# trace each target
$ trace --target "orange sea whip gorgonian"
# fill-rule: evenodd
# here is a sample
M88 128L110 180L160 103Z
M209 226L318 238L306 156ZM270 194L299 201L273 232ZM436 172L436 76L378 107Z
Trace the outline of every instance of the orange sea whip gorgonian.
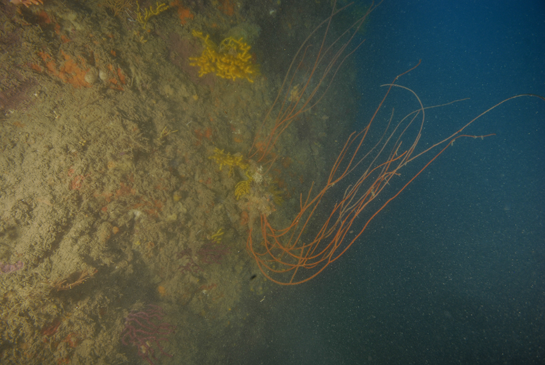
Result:
M301 195L298 212L281 229L271 222L266 214L260 214L260 230L255 230L250 224L246 247L256 261L262 273L273 282L284 285L300 284L317 276L330 264L342 256L360 237L373 219L440 155L458 139L463 137L484 138L492 135L467 135L462 132L478 119L507 101L524 96L536 97L545 100L542 96L527 94L515 95L500 102L481 113L448 137L421 149L417 149L422 136L427 110L448 105L457 101L435 106L425 106L414 91L397 83L399 78L417 67L420 63L396 77L390 84L385 84L386 93L364 128L349 135L334 163L324 186L318 190L311 186L306 196ZM304 42L294 57L277 97L255 138L249 157L265 165L273 165L277 158L275 146L280 136L299 115L315 106L324 96L343 63L363 42L348 50L349 45L365 19L376 7L373 3L365 15L349 27L341 36L326 44L327 37L333 17L346 7L337 10L334 5L331 15L314 30ZM415 109L398 117L392 108L381 123L378 116L394 89L403 90L413 97L416 104ZM309 70L304 71L296 65L302 64L310 47L309 38L325 28L319 49ZM401 175L400 170L420 157L422 164L416 172ZM295 80L301 77L301 71L306 81L294 94ZM386 189L391 181L396 186ZM273 114L277 116L270 123L269 119Z

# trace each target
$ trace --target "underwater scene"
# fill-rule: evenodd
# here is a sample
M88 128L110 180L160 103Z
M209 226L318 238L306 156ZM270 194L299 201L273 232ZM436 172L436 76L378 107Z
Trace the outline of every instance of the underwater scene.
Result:
M495 1L198 0L0 0L0 364L9 364L471 364L543 364L545 352L545 4L539 0Z

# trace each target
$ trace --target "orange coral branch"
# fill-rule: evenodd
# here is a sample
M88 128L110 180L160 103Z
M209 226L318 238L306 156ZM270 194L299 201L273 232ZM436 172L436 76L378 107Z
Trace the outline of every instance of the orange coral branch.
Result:
M87 280L95 275L98 270L95 269L91 274L87 269L79 273L75 273L71 275L66 279L62 280L56 280L50 285L58 291L69 290L81 284ZM71 282L67 282L71 279L72 276L79 274L79 277Z
M41 5L43 4L43 0L11 0L9 1L15 5L26 5L24 6L29 7L32 5Z
M492 134L477 136L462 134L464 130L481 117L509 100L524 96L537 97L545 101L541 96L527 94L514 96L504 100L483 112L448 137L417 152L422 135L427 110L438 106L425 107L415 92L396 83L401 76L417 67L420 63L409 70L395 77L392 83L382 86L387 87L387 91L367 124L362 130L352 133L347 139L331 169L324 187L316 191L311 186L307 195L300 197L299 211L284 228L275 228L266 214L260 214L260 230L254 230L250 222L246 249L256 261L261 272L273 282L284 285L293 285L306 282L320 274L329 265L341 257L360 237L374 218L441 155L456 139L464 137L483 138ZM297 91L295 100L290 100L292 88L282 85L285 95L279 95L271 110L280 105L279 115L263 146L256 138L252 153L262 160L272 154L271 150L280 135L298 114L319 102L323 95L316 96L316 89L311 89L307 99L303 100ZM376 120L378 114L383 108L385 102L394 88L400 88L412 94L417 102L418 107L395 122L393 110L382 127ZM438 151L427 160L417 172L408 175L384 198L386 188L393 177L401 175L400 170L408 164L433 150ZM333 189L340 193L326 215L321 210L327 194ZM312 78L318 64L331 47L327 45L325 53L318 52L314 67L306 77ZM291 85L295 77L288 72L284 84ZM335 64L330 62L325 69L331 69ZM328 21L338 12L334 10ZM336 52L335 57L339 59L340 53ZM307 88L310 78L303 89ZM317 83L323 82L323 76ZM381 201L375 201L380 195Z

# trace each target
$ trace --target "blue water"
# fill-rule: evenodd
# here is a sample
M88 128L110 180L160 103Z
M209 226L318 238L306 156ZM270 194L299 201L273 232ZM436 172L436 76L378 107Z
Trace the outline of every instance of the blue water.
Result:
M269 306L274 323L260 350L260 364L540 364L545 363L545 132L545 102L535 98L522 98L508 102L477 121L466 131L470 134L497 134L488 138L459 140L441 156L375 219L357 244L322 275L307 284L285 290L292 294L290 305ZM361 126L366 123L384 92L380 87L422 60L419 67L398 81L414 90L426 105L435 105L466 97L471 99L430 113L421 144L431 143L449 135L481 112L505 98L521 93L545 94L545 1L391 1L385 0L372 15L365 34L367 40L355 56L360 66ZM412 175L422 166L417 163L403 171ZM411 99L399 92L393 96L404 102Z

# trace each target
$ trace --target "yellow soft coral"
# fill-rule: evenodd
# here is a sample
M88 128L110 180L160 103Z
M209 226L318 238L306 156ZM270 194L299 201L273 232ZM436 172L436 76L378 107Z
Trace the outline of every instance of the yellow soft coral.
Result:
M228 79L235 80L238 78L244 78L251 82L258 73L257 66L251 62L252 57L249 53L251 47L241 38L237 40L231 37L224 39L218 47L209 39L209 35L204 36L201 32L193 31L192 34L203 41L205 47L200 57L193 57L189 58L191 66L195 66L200 68L199 75L201 77L209 73L213 73L217 76Z
M242 155L231 155L230 153L226 153L222 150L215 148L212 156L208 158L213 160L220 165L220 171L224 165L230 167L229 173L230 177L233 173L233 168L238 167L245 172L247 179L236 184L235 189L235 196L238 201L243 195L247 195L250 191L251 183L254 179L250 174L250 167L249 163L244 160Z
M253 179L251 175L249 175L249 171L247 170L245 175L249 178L246 180L244 180L236 184L235 189L235 197L238 201L241 197L250 193L251 185L251 181L252 183Z
M213 160L220 165L220 171L224 165L231 167L230 168L230 174L232 173L233 167L238 166L243 170L247 170L249 168L249 164L243 160L243 156L241 155L235 156L237 155L231 155L230 153L226 153L222 150L215 148L214 150L214 154L208 158Z
M220 228L219 230L210 237L210 240L216 243L220 244L224 235L223 228Z
M147 24L149 20L152 16L156 16L165 11L169 8L168 4L164 3L160 4L157 2L155 11L151 5L148 11L148 9L144 9L144 13L141 12L139 3L137 1L137 21L142 25L143 29L147 29Z

